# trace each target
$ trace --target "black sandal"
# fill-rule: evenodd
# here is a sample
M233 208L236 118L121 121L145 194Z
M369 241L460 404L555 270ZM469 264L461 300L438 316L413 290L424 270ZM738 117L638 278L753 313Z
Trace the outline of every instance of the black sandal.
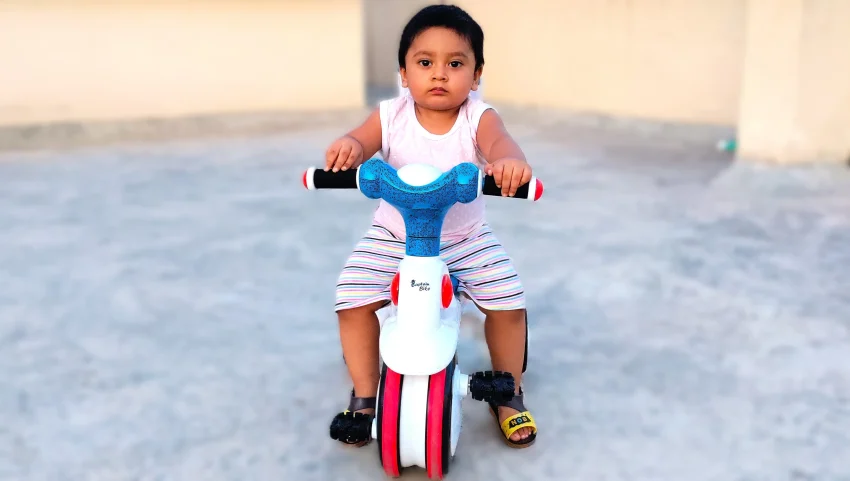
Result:
M357 447L361 447L367 444L371 441L372 422L375 417L374 414L356 412L365 409L376 409L376 397L355 397L354 393L354 389L352 389L348 408L335 416L330 425L330 435L332 439L337 440L344 444Z
M532 445L536 439L537 433L537 426L534 419L523 403L523 395L522 388L519 395L514 395L510 401L497 403L493 402L488 403L498 426L504 436L504 440L507 445L513 448L526 448ZM519 441L510 440L510 436L518 430L529 426L533 431L529 436ZM506 418L503 422L499 423L498 408L501 406L508 407L516 410L520 412Z

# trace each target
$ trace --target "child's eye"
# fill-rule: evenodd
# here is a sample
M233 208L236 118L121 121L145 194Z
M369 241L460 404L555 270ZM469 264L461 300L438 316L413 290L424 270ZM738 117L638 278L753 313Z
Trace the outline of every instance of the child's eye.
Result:
M461 66L463 64L459 61L453 61L449 63L452 68L457 68Z
M419 64L424 67L429 67L431 63L430 60L421 60L420 59Z

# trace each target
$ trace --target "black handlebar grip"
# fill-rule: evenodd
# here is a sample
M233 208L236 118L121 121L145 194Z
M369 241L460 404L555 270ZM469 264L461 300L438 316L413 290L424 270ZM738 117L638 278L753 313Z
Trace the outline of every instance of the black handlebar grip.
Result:
M352 169L337 172L327 171L315 167L311 167L305 171L302 181L304 186L307 190L326 189L358 189L357 181L358 169Z
M517 189L513 198L525 199L535 201L539 199L543 193L543 185L536 177L532 177L530 181ZM495 178L492 176L485 176L482 188L482 194L485 195L502 197L502 189L496 185Z

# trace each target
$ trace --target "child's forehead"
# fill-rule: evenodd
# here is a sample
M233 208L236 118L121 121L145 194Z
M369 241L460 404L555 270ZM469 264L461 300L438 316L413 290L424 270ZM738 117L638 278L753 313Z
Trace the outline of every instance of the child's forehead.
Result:
M410 47L408 53L413 53L421 50L434 52L451 51L459 51L466 52L472 50L470 42L455 31L451 29L443 27L429 27L420 32L414 39Z

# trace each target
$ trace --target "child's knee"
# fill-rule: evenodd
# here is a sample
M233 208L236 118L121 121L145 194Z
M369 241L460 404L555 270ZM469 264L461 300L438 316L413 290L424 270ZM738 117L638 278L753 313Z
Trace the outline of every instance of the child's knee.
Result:
M491 310L484 308L480 308L487 318L485 322L506 323L514 323L525 322L526 318L526 309L524 308L507 310Z
M349 308L341 309L337 311L337 315L340 322L355 322L365 320L373 320L376 313L386 302L384 301L377 301L372 303L360 306Z

